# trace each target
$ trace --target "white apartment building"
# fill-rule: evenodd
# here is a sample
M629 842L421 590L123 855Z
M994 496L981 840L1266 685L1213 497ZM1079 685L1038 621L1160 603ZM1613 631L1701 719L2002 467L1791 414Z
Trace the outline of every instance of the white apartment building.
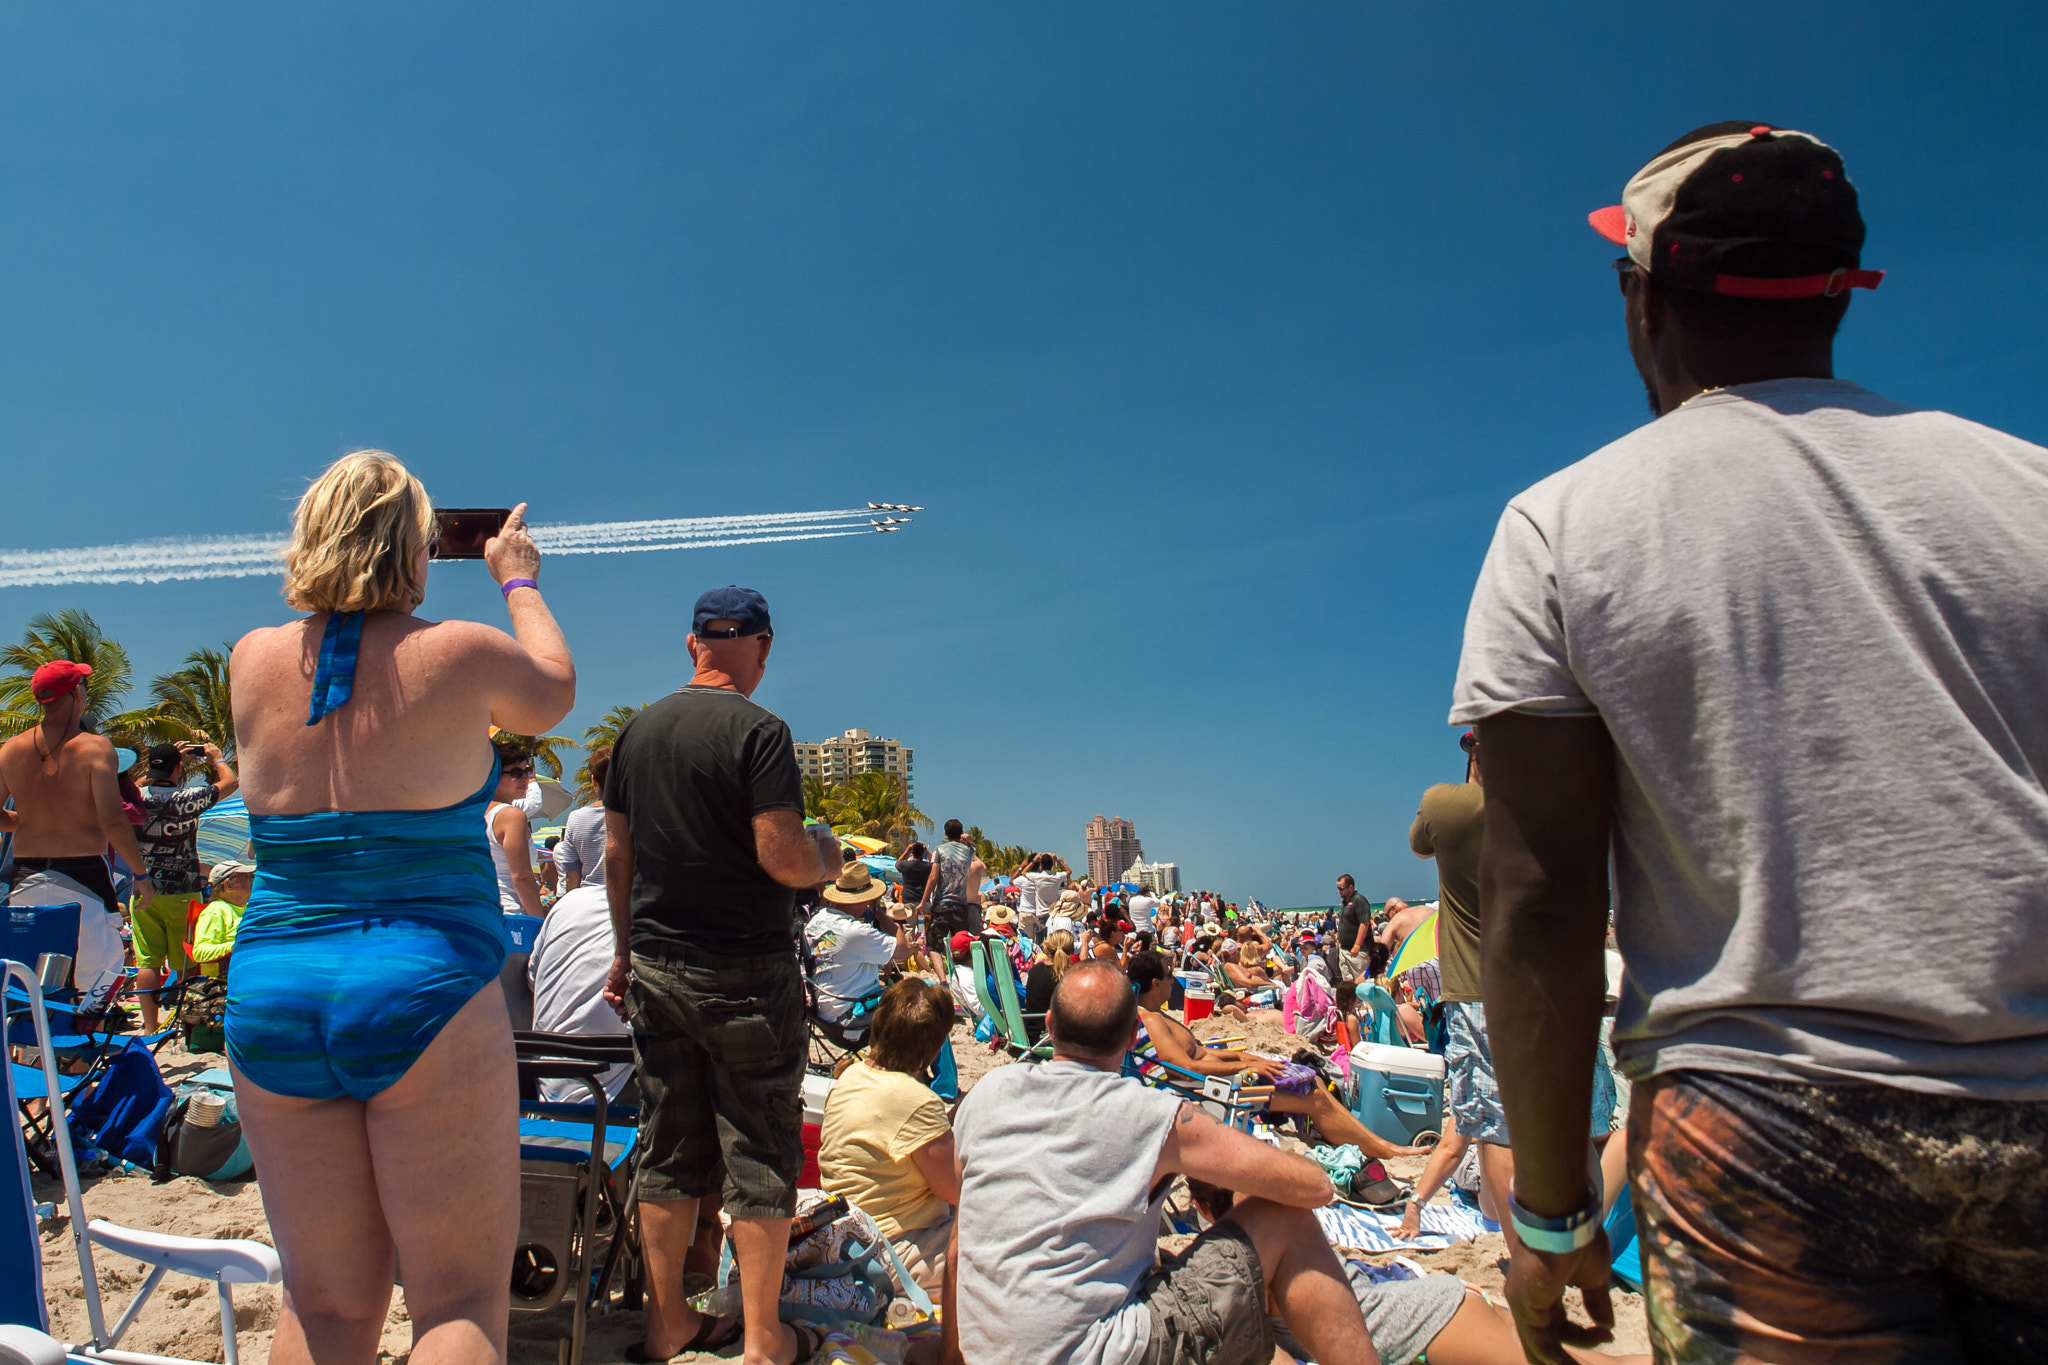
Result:
M1124 870L1124 879L1144 886L1155 895L1165 895L1178 892L1183 888L1177 864L1170 862L1147 863L1140 861L1132 864Z
M816 744L794 743L794 749L802 777L820 779L829 786L844 783L860 773L879 771L903 777L906 793L911 792L913 751L896 740L872 736L865 728L848 729L840 736Z

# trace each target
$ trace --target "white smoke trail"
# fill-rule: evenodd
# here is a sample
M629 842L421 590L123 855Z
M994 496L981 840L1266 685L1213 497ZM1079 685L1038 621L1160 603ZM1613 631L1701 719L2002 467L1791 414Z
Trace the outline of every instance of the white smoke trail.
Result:
M166 539L121 545L38 551L0 551L0 588L89 584L154 583L276 575L287 535ZM531 533L545 555L604 554L715 548L834 538L873 533L863 509L837 510L534 526Z

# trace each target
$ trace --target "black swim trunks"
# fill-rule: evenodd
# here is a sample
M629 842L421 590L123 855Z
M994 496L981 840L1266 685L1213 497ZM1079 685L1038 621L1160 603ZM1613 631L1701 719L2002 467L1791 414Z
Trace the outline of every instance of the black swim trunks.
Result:
M84 887L100 898L106 910L119 914L120 908L106 858L97 854L61 857L18 856L13 860L14 880L17 885L27 873L46 872L66 877Z

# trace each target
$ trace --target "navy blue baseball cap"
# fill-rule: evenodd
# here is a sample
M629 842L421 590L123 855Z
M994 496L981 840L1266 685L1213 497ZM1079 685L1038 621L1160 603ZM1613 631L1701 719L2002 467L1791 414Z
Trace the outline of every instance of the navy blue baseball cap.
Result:
M692 631L701 638L738 638L756 635L771 630L769 607L764 597L752 589L731 585L706 591L696 601ZM738 623L736 628L723 628L715 632L706 630L706 623L713 620L731 620Z

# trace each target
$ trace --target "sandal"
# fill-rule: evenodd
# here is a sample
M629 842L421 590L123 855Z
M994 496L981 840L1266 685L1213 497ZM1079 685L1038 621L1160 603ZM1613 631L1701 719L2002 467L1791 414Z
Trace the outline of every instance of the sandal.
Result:
M625 1359L635 1365L653 1365L657 1362L664 1362L678 1355L690 1352L717 1352L740 1341L744 1334L744 1320L739 1314L725 1320L724 1330L718 1330L720 1319L704 1314L697 1333L686 1343L667 1355L657 1356L647 1350L645 1341L628 1345L624 1351Z

